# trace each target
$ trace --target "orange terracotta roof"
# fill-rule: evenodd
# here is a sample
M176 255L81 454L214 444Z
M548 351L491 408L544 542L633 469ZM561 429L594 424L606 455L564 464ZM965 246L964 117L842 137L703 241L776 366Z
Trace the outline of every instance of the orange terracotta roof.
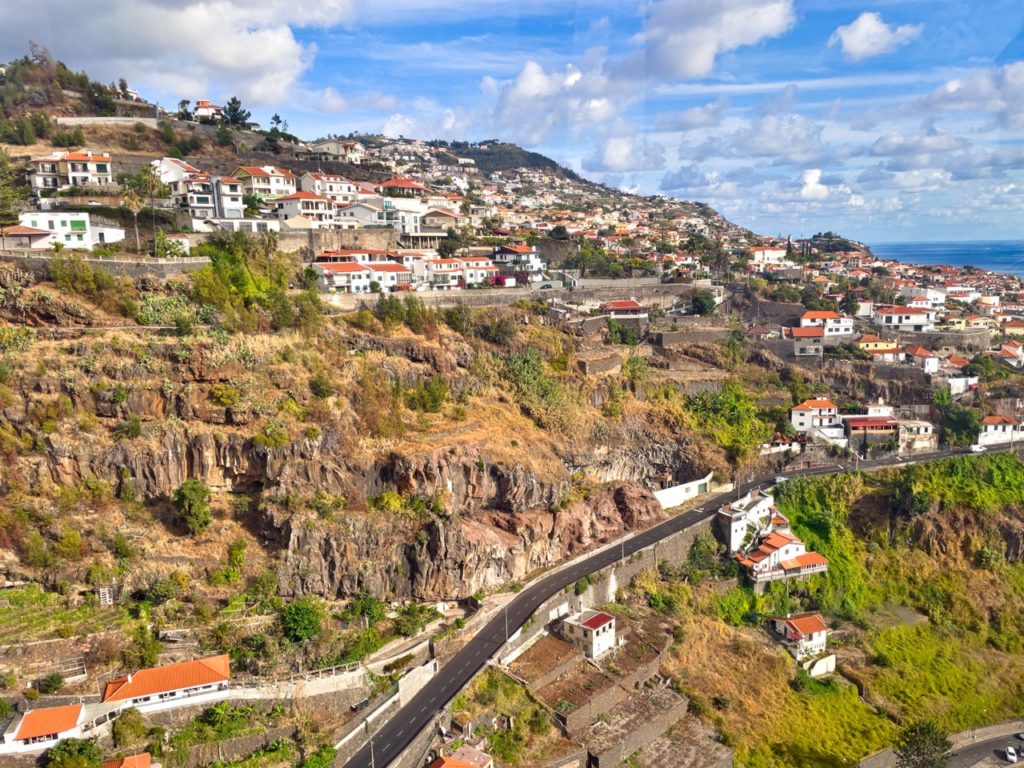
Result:
M125 757L121 759L117 759L105 762L102 768L150 768L151 762L151 756L149 752L145 752Z
M805 637L820 632L827 632L828 628L820 613L814 612L810 612L784 618L780 620Z
M793 327L788 329L791 338L816 338L824 336L824 329L819 326L815 326L811 327Z
M982 421L983 425L1014 425L1016 424L1015 420L1006 416L994 415L984 417Z
M227 654L140 670L132 674L117 678L109 682L104 691L102 700L106 702L132 699L137 697L224 682L230 679L230 662Z
M840 319L841 315L834 311L808 311L801 315L802 319L816 319L820 320L831 319Z
M23 716L14 737L17 740L21 740L64 733L76 727L82 711L82 704L52 707L28 711Z
M433 761L427 768L476 768L471 764L459 759L447 756L442 756Z
M285 200L314 200L332 203L334 202L328 198L306 191L300 191L286 195L276 197L270 202L275 202Z
M354 262L318 262L317 265L326 270L339 273L355 273L369 270L366 265Z
M31 227L23 225L14 225L4 228L0 228L0 230L4 235L13 236L21 235L22 236L45 235L50 235L51 231Z
M111 158L110 154L100 153L91 153L91 155L85 151L78 151L76 152L68 152L66 156L63 159L70 161L100 161L109 162Z
M832 401L825 399L809 399L791 409L793 410L831 409L836 409L837 407Z
M784 570L792 570L819 565L828 565L828 561L826 557L816 552L809 552L788 560L780 562L780 567Z
M645 310L647 307L632 299L626 300L615 300L607 302L602 307L607 310Z
M409 269L403 265L393 262L387 261L389 262L369 262L364 265L374 271L382 272L405 273L410 273Z

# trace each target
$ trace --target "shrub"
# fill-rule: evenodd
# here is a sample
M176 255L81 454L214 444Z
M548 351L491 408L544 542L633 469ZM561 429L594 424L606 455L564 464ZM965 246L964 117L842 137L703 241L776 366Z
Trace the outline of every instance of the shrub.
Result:
M119 436L128 439L138 438L141 434L142 428L141 419L137 416L130 416L121 422L118 426L116 431Z
M204 483L197 479L192 478L183 482L175 491L172 498L180 516L191 534L196 535L205 530L213 522L209 504L210 498L210 490Z
M299 764L299 768L330 768L334 763L336 755L336 749L330 745L326 745L321 747L315 752L308 756Z
M315 397L322 398L326 398L335 394L335 389L327 373L323 371L319 371L310 378L309 383L310 391Z
M240 568L244 565L247 547L247 542L240 538L235 540L229 545L227 555L228 565L234 568Z
M319 634L324 616L324 608L319 598L312 596L306 596L296 600L282 608L280 615L281 624L285 637L294 642L301 642L309 639Z
M46 768L100 768L103 760L103 754L95 739L63 739L48 751L46 758Z
M40 692L44 694L53 694L60 690L63 686L65 681L62 675L58 672L52 672L40 681L37 687Z
M209 396L211 400L218 405L225 407L230 407L240 403L241 395L238 389L228 384L219 383L211 386Z
M425 382L420 382L407 396L407 405L411 409L434 413L439 412L444 403L449 399L450 391L447 383L441 376L433 375Z
M290 436L284 426L278 423L271 423L266 426L262 432L253 437L253 444L258 447L271 448L279 448L288 444L290 440Z
M115 746L122 748L131 746L139 742L146 735L147 729L145 721L139 710L133 707L128 707L114 721L112 725L112 736Z

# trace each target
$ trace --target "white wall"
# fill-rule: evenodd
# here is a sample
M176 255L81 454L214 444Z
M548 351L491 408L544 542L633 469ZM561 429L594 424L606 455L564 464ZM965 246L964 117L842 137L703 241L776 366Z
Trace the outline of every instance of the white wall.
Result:
M709 473L706 477L668 488L655 491L653 495L664 509L669 509L680 505L686 501L699 495L699 487L704 484L706 493L710 489L713 473Z

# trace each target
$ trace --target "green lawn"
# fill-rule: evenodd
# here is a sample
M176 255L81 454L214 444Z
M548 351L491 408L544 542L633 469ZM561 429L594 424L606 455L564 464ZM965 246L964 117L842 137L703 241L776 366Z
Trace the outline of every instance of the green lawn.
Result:
M126 623L130 620L126 610L117 606L105 607L83 602L75 606L67 606L63 596L43 591L38 584L0 591L0 600L9 600L9 606L0 608L0 644L11 644L58 637L69 637L104 631Z

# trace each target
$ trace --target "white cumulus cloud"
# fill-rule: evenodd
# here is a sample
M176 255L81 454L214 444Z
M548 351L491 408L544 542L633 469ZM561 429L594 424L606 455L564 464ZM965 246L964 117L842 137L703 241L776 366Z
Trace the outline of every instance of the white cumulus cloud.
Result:
M803 180L803 185L800 191L800 197L805 200L818 201L826 199L829 195L829 191L828 187L821 183L822 172L821 169L808 169L803 172L802 178Z
M906 44L919 37L924 28L924 24L913 24L894 26L886 24L878 12L864 12L851 24L838 27L829 39L829 47L840 45L846 58L852 61L860 61L893 51L898 47Z

